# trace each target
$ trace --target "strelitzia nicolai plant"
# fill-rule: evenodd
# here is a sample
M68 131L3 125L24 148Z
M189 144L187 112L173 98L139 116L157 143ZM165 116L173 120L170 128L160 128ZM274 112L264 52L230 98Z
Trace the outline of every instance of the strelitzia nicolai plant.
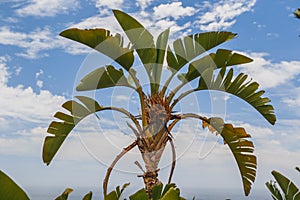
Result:
M234 38L238 35L231 32L209 32L192 34L175 40L172 44L168 44L169 34L169 29L162 32L155 41L151 33L134 18L119 10L113 10L114 15L128 38L130 43L125 46L123 37L118 33L114 35L108 30L102 28L83 30L74 28L63 31L60 35L88 46L111 58L118 67L111 64L96 69L83 78L77 87L77 91L84 91L123 86L133 89L138 95L141 113L134 114L127 110L112 105L106 106L87 96L76 96L77 100L71 100L64 103L62 107L69 111L69 114L58 112L54 115L59 121L54 121L50 124L47 132L51 134L45 138L43 149L43 160L48 166L69 134L80 121L89 115L106 110L116 111L122 113L130 119L132 123L127 123L136 138L133 142L126 147L113 161L107 171L103 184L104 197L106 198L108 181L112 170L120 158L135 147L139 149L145 165L143 177L148 198L152 199L152 188L162 182L158 179L159 163L166 146L169 142L172 150L172 163L168 183L171 183L172 177L176 162L176 153L171 134L172 130L179 121L189 118L199 119L203 123L203 127L220 134L232 152L239 168L242 179L245 195L249 194L256 175L256 157L254 153L254 144L249 140L251 136L241 127L235 127L231 124L225 123L222 118L202 116L197 113L175 113L174 107L184 98L197 91L210 90L222 91L238 97L254 107L269 123L274 124L276 120L273 106L269 104L270 98L263 97L264 91L258 90L259 84L251 80L243 72L234 77L234 72L231 66L249 63L252 59L244 55L225 49L218 49L213 53L209 53L213 48ZM137 56L141 61L147 74L150 87L148 95L146 86L141 85L138 75L134 69L133 63ZM170 73L166 81L162 81L162 73L164 61ZM198 86L190 90L182 91L187 84L198 79ZM175 88L168 88L177 75L180 82ZM182 73L186 67L186 72Z
M273 200L299 200L300 198L300 192L297 186L289 179L283 175L279 172L275 170L273 170L272 173L276 181L270 181L266 183L266 185L268 189L271 193ZM300 171L299 167L296 167L296 169L299 173Z

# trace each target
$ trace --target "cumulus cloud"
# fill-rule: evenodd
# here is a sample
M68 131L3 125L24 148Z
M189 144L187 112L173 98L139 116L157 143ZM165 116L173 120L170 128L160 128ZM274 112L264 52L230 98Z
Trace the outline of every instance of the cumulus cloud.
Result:
M173 3L161 4L153 8L154 12L154 16L159 19L168 17L172 17L176 20L181 17L190 16L194 15L196 11L196 9L192 7L186 6L188 7L183 7L182 4L182 2L171 2Z
M96 3L96 7L99 8L103 7L107 7L111 9L117 9L122 8L122 3L123 5L124 0L97 0Z
M50 2L46 0L29 0L29 2L22 7L16 10L16 13L21 16L30 16L49 17L53 17L59 14L66 13L71 10L75 10L79 6L79 2L76 0L53 0Z
M266 89L267 88L274 88L290 81L300 74L300 61L285 61L275 62L266 58L269 55L266 53L250 53L249 56L254 59L254 61L248 64L242 65L238 68L242 70L241 71L246 73L250 75L253 79L259 82L262 87L262 88Z
M136 5L139 6L142 10L146 10L144 9L146 8L154 1L152 0L136 0Z
M46 121L51 119L53 114L60 106L65 100L64 96L54 95L49 91L45 90L41 90L40 93L36 93L31 87L25 87L21 85L14 87L8 86L7 84L9 80L9 74L7 64L7 58L1 56L0 61L0 86L1 96L0 100L1 110L0 117L5 118L17 119L28 122L39 123L43 123Z
M21 52L16 55L18 55L26 58L33 59L37 58L41 56L46 56L47 54L40 55L40 52L46 50L52 49L56 47L56 42L53 40L51 31L48 28L40 29L39 28L29 33L17 32L12 30L8 27L0 27L0 44L5 45L9 45L16 46L20 48L25 49L25 52Z
M28 33L24 32L20 32L14 31L9 27L3 26L5 27L0 27L0 44L5 45L9 45L18 47L24 50L15 54L18 56L23 57L29 59L36 59L42 57L49 56L45 51L56 49L63 49L67 52L74 55L81 54L89 53L92 51L85 46L67 39L60 37L55 34L47 27L42 28L38 28Z
M252 11L251 10L256 3L256 0L223 0L225 1L220 1L216 3L206 3L206 8L208 8L208 10L200 17L199 26L200 24L200 29L204 31L213 31L225 29L229 28L231 26L236 23L236 17L246 12Z

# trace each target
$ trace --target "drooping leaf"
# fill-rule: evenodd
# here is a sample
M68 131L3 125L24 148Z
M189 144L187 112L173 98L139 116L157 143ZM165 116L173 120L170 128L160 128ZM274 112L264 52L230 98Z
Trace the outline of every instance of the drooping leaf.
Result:
M77 97L84 105L72 100L66 102L61 106L70 112L70 114L66 114L61 112L57 112L54 116L61 121L55 121L51 122L48 128L47 132L52 135L46 137L44 142L42 155L44 163L49 165L51 161L63 143L66 138L76 125L83 119L87 116L93 113L100 111L104 109L104 107L100 106L96 101L88 97Z
M68 188L66 189L65 190L60 196L59 196L54 200L67 200L70 193L74 191L72 190L74 189Z
M96 29L82 30L75 28L71 28L60 33L60 35L64 37L78 42L86 45L100 52L114 60L127 70L130 69L134 61L133 51L127 47L123 47L123 39L120 34L112 35L109 30L101 29Z
M224 68L230 66L248 63L253 61L252 59L246 56L242 55L238 53L234 53L230 50L222 49L218 49L216 53L212 53L199 59L194 61L189 65L188 72L185 74L180 75L182 81L191 81L201 76L201 75L205 70L210 69Z
M138 191L129 197L130 200L148 200L148 196L145 190L146 189L142 189Z
M2 171L0 169L0 199L5 200L29 200L29 198L27 195L20 186L19 186L7 175Z
M187 36L182 39L178 39L173 42L174 54L171 49L172 48L168 48L167 56L167 60L169 68L174 72L178 72L184 65L190 62L195 58L207 51L221 44L234 38L237 34L230 32L207 32L205 33L199 33Z
M274 170L273 169L272 174L276 180L281 189L284 194L285 198L285 200L296 200L300 199L300 192L299 190L293 182L286 177L280 173Z
M276 183L277 182L269 181L271 182L267 182L266 185L269 191L271 192L273 200L284 200L284 199L281 194L279 189L277 188Z
M120 68L120 70L115 69L113 66L109 65L107 66L98 68L87 75L82 79L76 89L78 91L83 91L99 89L112 87L117 86L121 86L132 87L128 82L128 81L123 72Z
M248 196L250 192L252 184L255 181L257 164L256 157L253 153L254 151L254 146L252 142L248 140L251 136L247 134L244 128L238 127L234 128L232 124L224 124L222 119L216 118L211 118L206 121L224 138L224 143L228 145L235 158L236 162L237 162L242 179L245 195Z
M92 200L92 192L91 191L85 195L82 200Z
M248 76L242 73L241 73L233 79L233 69L230 69L227 73L225 68L221 69L219 73L218 73L215 78L213 72L214 68L210 68L202 73L200 78L198 88L194 91L207 90L214 90L226 92L242 99L248 103L256 109L266 120L272 124L275 124L276 118L273 106L269 104L270 100L269 98L263 97L264 91L258 90L259 84L256 82L247 80Z

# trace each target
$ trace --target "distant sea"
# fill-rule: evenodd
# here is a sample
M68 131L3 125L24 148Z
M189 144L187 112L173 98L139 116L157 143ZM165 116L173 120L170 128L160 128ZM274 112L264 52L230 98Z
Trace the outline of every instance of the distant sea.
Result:
M182 192L181 195L189 200L192 200L194 196L196 200L273 200L267 190L256 191L258 190L252 192L248 197L243 196L243 191L218 189L214 190L210 189L206 190L201 189L201 191L194 189L187 189L181 188ZM60 189L53 189L49 190L41 189L36 190L31 190L28 194L31 200L53 200L64 191ZM70 195L68 199L71 200L82 200L83 196L91 190L87 190L89 189L76 188ZM102 193L94 189L93 192L93 200L102 200ZM129 196L132 192L128 190L127 191L122 199Z

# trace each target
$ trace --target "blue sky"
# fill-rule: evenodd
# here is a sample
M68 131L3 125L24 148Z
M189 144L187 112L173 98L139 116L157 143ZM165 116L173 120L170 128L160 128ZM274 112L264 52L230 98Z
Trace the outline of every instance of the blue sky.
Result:
M75 94L74 87L87 72L101 63L111 62L105 58L80 45L58 36L61 31L71 27L84 28L93 28L97 27L109 29L114 33L122 32L112 14L111 9L120 9L127 12L137 18L155 35L167 28L171 28L172 38L192 33L207 31L225 30L238 33L239 37L227 43L222 47L235 50L254 58L254 63L236 67L237 72L246 72L255 80L259 82L261 87L272 100L278 120L275 126L269 125L252 107L233 97L226 96L226 120L238 126L244 126L253 138L258 159L258 173L252 194L265 187L264 183L272 178L270 174L271 170L276 169L291 177L300 184L300 180L293 168L300 165L300 150L298 142L300 138L300 71L299 48L300 21L294 18L292 13L300 4L292 0L281 1L259 0L187 1L165 1L143 0L130 1L120 0L52 0L51 2L44 0L1 0L0 5L0 135L0 168L10 175L27 190L29 194L34 192L31 188L38 187L46 188L85 187L95 188L101 185L107 165L120 150L133 140L125 126L126 119L108 112L101 115L100 127L95 119L86 120L65 143L51 165L47 167L42 163L41 150L47 127L53 119L53 114L60 109L61 104ZM175 131L175 142L179 157L174 179L180 186L197 188L200 192L206 188L225 188L238 189L242 194L242 186L239 173L234 160L227 147L220 144L218 138L201 130L196 122L191 120ZM133 188L141 186L141 180L136 177L136 173L140 173L133 163L138 154L134 152L125 159L118 166L119 171L112 174L111 185L120 184L130 180ZM111 103L111 96L115 97L112 103L137 110L135 103L136 97L123 89L113 91L105 90L99 93L99 100L106 105ZM195 108L207 112L211 106L187 102L180 106L187 109ZM169 155L167 150L165 159L162 163L162 180L165 180L168 173ZM208 96L204 96L204 102L209 103ZM129 100L134 105L128 105Z

